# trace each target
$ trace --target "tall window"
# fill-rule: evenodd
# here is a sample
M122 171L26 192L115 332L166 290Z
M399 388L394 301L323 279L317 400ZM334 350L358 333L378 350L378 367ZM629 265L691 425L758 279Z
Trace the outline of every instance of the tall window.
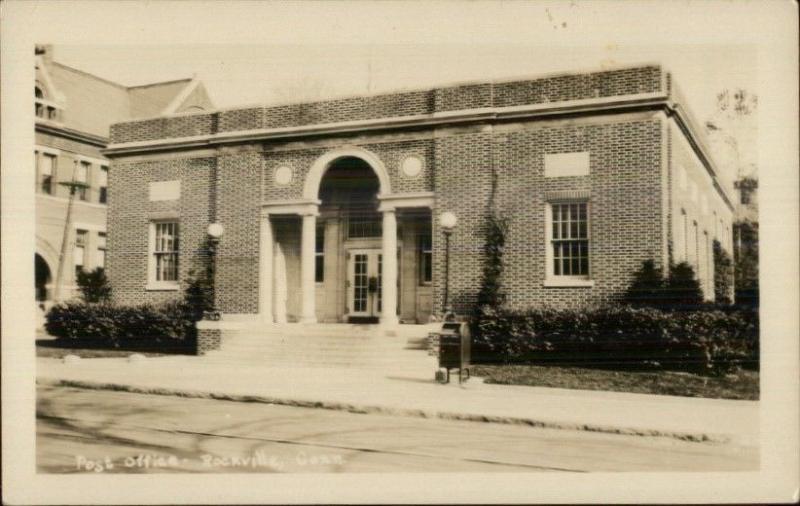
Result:
M320 283L324 281L324 251L325 227L324 223L318 223L316 227L315 252L315 282Z
M75 274L77 278L79 272L83 271L85 263L85 253L87 242L88 231L79 229L76 232L75 246L73 253L73 261L75 268Z
M108 166L101 166L100 169L98 186L99 184L99 196L98 201L103 204L107 203L107 197L108 175Z
M105 269L106 261L106 244L107 240L106 233L102 232L98 232L97 259L97 267L101 269Z
M39 158L40 162L40 188L42 193L53 195L54 191L54 178L56 163L56 156L49 154L44 154Z
M558 276L589 278L589 250L587 202L572 202L570 203L551 203L551 222L552 276Z
M179 228L177 222L156 222L152 224L153 228L153 269L154 273L152 280L158 283L176 284L178 280L179 244L179 239L178 234Z
M90 163L83 161L79 161L75 169L75 182L80 183L87 184L90 165ZM79 199L83 201L87 201L87 189L84 185L80 187L76 188L76 193Z
M37 100L35 103L35 115L38 117L44 117L44 111L45 109L43 104ZM39 99L43 99L44 97L43 91L40 87L36 86L35 89L35 98Z
M685 209L681 209L682 221L682 225L683 245L681 261L688 261L688 217Z
M432 239L430 227L424 227L420 232L418 237L419 255L419 263L420 267L419 274L419 278L420 284L427 284L432 282Z

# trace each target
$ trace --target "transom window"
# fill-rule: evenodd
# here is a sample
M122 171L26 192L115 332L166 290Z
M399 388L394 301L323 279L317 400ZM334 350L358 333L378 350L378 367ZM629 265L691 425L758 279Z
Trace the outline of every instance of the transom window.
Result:
M569 203L551 203L551 233L552 263L552 276L560 276L589 278L589 247L587 202L571 202Z
M348 238L364 238L381 237L382 233L382 216L378 213L361 213L350 215L348 219Z
M154 258L154 281L159 282L177 283L178 279L179 243L179 227L177 222L157 222L153 224L154 230L154 244L152 253Z

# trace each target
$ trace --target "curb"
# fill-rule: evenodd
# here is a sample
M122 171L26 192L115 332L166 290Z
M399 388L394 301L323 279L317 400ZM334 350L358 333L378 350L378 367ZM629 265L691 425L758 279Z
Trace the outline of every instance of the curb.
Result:
M378 414L435 419L518 425L540 428L584 431L620 435L670 438L688 442L725 444L731 442L731 438L727 435L644 429L540 420L518 417L507 417L404 408L375 405L356 405L342 402L295 399L256 395L236 394L156 387L142 387L124 384L48 378L37 378L36 385L70 387L94 390L104 390L143 394L181 397L186 398L207 399L269 404L296 407L336 410L357 414Z

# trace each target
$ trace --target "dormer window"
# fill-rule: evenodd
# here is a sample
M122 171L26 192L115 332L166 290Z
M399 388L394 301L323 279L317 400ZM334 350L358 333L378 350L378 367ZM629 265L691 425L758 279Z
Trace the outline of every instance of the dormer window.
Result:
M46 98L43 89L39 85L35 85L35 113L36 117L52 121L59 121L59 110L57 106Z

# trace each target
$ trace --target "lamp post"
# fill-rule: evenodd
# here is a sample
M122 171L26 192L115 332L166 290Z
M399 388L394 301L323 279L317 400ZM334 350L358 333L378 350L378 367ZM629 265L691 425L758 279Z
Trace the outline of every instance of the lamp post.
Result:
M220 313L216 307L215 273L216 267L216 253L217 247L224 233L224 227L218 223L210 223L207 229L208 241L208 250L209 256L207 268L207 278L210 285L211 297L211 309L204 311L203 320L220 320Z
M453 316L453 310L449 302L449 288L450 236L457 223L457 216L453 213L448 211L441 214L439 218L439 222L445 236L445 282L443 308L444 308L444 318L445 320Z

